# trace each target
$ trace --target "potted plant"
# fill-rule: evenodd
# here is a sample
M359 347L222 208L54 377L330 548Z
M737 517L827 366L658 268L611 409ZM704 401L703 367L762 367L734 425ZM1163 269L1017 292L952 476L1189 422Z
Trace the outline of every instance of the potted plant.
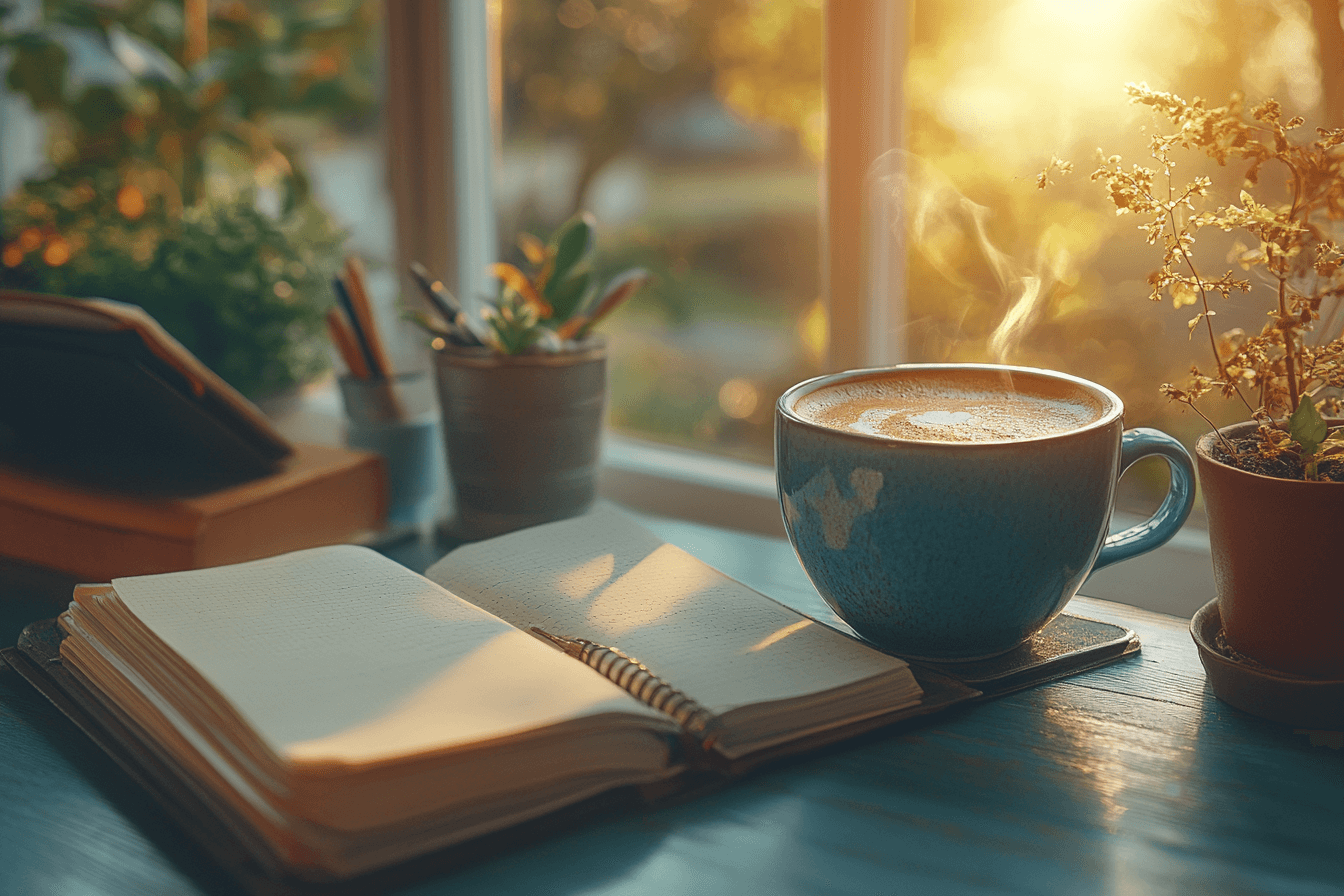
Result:
M1344 680L1344 589L1339 549L1344 509L1344 428L1338 422L1344 385L1344 254L1344 129L1318 129L1303 139L1304 119L1286 116L1272 99L1246 109L1239 97L1218 108L1139 85L1127 87L1132 101L1156 109L1174 128L1151 137L1150 148L1157 167L1123 166L1118 155L1102 159L1091 179L1103 183L1119 214L1134 214L1149 243L1162 248L1162 264L1149 278L1153 302L1169 296L1177 308L1191 306L1190 335L1208 343L1210 367L1193 367L1188 385L1162 384L1161 392L1201 414L1200 399L1213 392L1244 407L1246 421L1207 433L1197 444L1197 464L1208 517L1221 629L1235 659L1247 656L1270 670L1317 680ZM1239 200L1222 204L1211 199L1212 181L1200 175L1182 186L1172 174L1180 150L1203 153L1221 165L1245 165ZM1243 292L1264 297L1269 317L1259 334L1216 328L1215 298ZM1229 259L1247 273L1206 274L1209 259L1195 260L1197 236L1210 227L1239 236Z
M351 61L367 42L355 3L315 11L303 5L187 4L186 14L161 5L48 0L24 15L12 4L0 3L0 55L7 84L40 115L48 138L47 165L25 180L0 209L0 286L79 297L99 296L140 305L204 363L250 398L272 397L308 380L328 366L322 311L331 304L330 279L339 266L343 235L311 195L298 154L284 139L285 128L331 116L353 120L373 108L363 84L372 65Z
M518 241L523 267L500 261L489 268L499 283L499 292L474 315L463 309L449 293L420 267L412 270L438 313L412 315L433 337L434 359L454 508L446 530L454 538L473 540L583 513L594 501L606 388L606 344L592 328L637 291L649 276L643 269L628 269L603 284L592 265L595 237L595 220L584 212L562 225L547 243L525 232Z

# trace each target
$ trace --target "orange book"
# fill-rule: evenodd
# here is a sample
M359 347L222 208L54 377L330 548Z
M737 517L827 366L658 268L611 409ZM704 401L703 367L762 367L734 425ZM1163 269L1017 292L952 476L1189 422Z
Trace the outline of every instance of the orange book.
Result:
M335 447L299 443L273 474L194 496L156 497L103 490L0 465L0 556L63 571L89 581L229 564L315 546L354 541L379 528L385 516L387 497L382 457L374 454Z

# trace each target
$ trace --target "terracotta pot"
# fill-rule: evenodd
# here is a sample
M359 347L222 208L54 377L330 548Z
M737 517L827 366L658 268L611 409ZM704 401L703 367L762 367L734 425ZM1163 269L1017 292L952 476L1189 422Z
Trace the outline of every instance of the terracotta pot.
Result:
M1207 511L1219 610L1227 642L1237 651L1274 670L1321 679L1344 679L1344 592L1339 582L1344 544L1339 537L1344 516L1344 483L1283 480L1243 471L1214 460L1210 453L1218 435L1208 432L1196 447L1198 473ZM1255 424L1246 422L1220 430L1227 437L1245 436L1254 430Z
M474 540L583 513L594 502L606 389L606 343L595 337L578 351L554 354L499 355L484 349L446 348L435 353L435 365L453 509L445 530L453 539Z

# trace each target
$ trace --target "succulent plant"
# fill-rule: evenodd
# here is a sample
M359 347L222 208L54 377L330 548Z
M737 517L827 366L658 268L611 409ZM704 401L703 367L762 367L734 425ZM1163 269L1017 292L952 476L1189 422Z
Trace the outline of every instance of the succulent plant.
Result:
M596 222L591 214L583 212L566 221L547 242L527 232L517 239L527 270L506 261L489 265L489 272L499 283L499 293L482 308L478 320L463 312L439 282L430 282L417 267L417 278L439 311L438 315L415 314L414 319L433 334L457 345L483 345L501 354L518 354L531 351L554 352L569 350L586 337L599 322L627 300L650 278L643 268L626 269L603 284L592 265L596 240Z

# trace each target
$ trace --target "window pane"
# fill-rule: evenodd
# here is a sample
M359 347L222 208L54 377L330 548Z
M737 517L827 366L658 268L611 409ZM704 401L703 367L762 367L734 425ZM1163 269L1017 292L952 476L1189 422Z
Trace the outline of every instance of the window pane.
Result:
M501 8L502 158L497 199L507 258L519 231L544 236L579 209L589 209L598 219L598 257L608 273L636 264L650 269L655 280L603 327L611 346L611 424L628 433L770 462L773 400L787 386L818 371L825 344L825 323L819 300L819 153L821 145L821 8L818 2L737 2L505 0Z
M1065 0L938 0L913 4L906 87L911 176L888 183L910 187L907 343L912 360L995 360L1064 370L1100 382L1122 394L1128 426L1158 426L1192 444L1209 424L1158 394L1160 383L1185 383L1192 361L1206 373L1217 368L1204 326L1188 329L1197 307L1173 307L1187 298L1165 294L1152 303L1147 277L1161 265L1161 247L1147 246L1134 215L1118 216L1101 184L1090 180L1099 146L1131 163L1155 166L1147 148L1150 134L1171 132L1171 124L1127 100L1125 83L1136 82L1222 106L1236 90L1246 93L1247 108L1270 95L1307 120L1297 139L1314 139L1316 125L1344 125L1328 119L1311 4L1273 0L1215 0L1178 4L1149 0L1089 4ZM1234 161L1222 168L1196 153L1177 151L1176 189L1202 174L1210 176L1217 205L1237 202L1247 164ZM1251 295L1214 300L1216 334L1237 327L1259 333L1271 304L1261 282ZM1195 251L1209 279L1236 268L1233 238L1212 228L1200 232ZM1245 405L1210 396L1200 406L1219 425L1249 416ZM1267 199L1281 197L1284 172L1266 167L1257 191ZM1049 188L1038 190L1036 178L1054 156L1073 162L1072 172L1053 171ZM1154 465L1152 487L1166 488L1163 464Z

